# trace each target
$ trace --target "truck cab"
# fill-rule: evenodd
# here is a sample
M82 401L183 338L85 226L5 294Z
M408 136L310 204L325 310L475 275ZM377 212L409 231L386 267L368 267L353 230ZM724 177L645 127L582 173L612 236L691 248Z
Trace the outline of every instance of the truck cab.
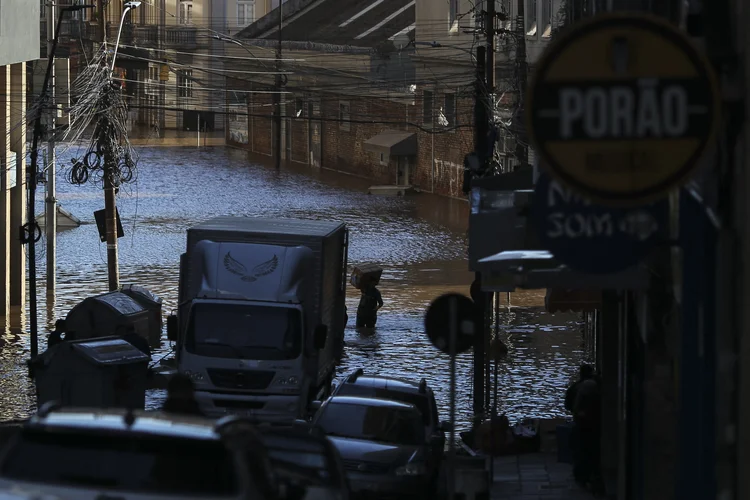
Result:
M339 297L338 289L340 258L326 264L334 268L337 277L333 287L326 278L325 264L314 249L315 243L285 245L258 239L256 233L246 231L243 238L234 235L213 235L195 242L181 258L180 300L177 315L168 319L168 334L176 343L177 369L194 380L198 400L204 412L211 416L239 414L265 421L287 422L306 415L309 402L328 391L343 340L343 294ZM340 253L346 254L346 248L340 248Z

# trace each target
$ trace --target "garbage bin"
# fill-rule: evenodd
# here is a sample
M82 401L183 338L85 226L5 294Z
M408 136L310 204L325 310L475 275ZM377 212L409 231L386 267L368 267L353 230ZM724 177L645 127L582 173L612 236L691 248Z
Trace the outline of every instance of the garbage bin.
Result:
M135 301L149 313L148 329L147 338L151 347L157 347L160 345L162 333L162 310L163 308L162 299L149 290L141 286L131 284L122 286L120 291Z
M37 361L34 372L37 390L37 401L39 406L50 401L55 401L65 406L96 408L121 408L144 409L149 357L120 337L105 337L103 338L63 342L42 354Z
M122 293L116 291L86 298L70 310L66 317L66 330L74 334L74 340L81 340L111 336L119 336L123 328L132 326L138 335L148 338L149 324L149 312L133 299Z

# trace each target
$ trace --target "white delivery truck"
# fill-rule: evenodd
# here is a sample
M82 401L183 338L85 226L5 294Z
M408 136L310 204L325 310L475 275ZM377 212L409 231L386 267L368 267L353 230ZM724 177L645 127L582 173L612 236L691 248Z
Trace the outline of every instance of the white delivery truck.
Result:
M193 378L199 403L208 415L240 414L266 421L285 421L306 416L310 402L328 394L336 365L342 354L346 319L345 298L348 245L348 231L344 223L316 220L275 219L247 217L218 217L197 225L187 230L187 251L180 258L179 300L177 314L168 317L168 337L176 342L177 370Z

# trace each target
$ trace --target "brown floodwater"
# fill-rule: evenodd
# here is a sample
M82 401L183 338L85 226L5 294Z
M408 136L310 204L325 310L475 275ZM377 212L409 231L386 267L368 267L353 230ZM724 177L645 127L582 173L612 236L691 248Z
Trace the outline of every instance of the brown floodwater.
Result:
M449 360L432 346L423 332L423 314L431 300L448 291L468 294L472 276L466 265L466 234L468 211L465 202L421 194L400 198L367 196L367 182L350 176L302 167L277 170L248 162L243 152L226 148L172 148L141 147L137 181L121 190L118 204L126 235L119 240L121 283L144 285L163 299L165 312L176 305L179 254L185 249L185 230L195 223L218 215L247 215L345 220L351 229L349 263L378 262L385 268L380 286L385 302L375 332L361 335L352 326L358 298L357 291L350 288L347 303L351 315L346 337L346 354L337 372L341 375L361 366L367 372L418 379L424 376L435 389L445 419L448 406ZM498 407L513 419L524 417L551 417L563 415L562 398L565 386L584 355L578 315L544 313L542 291L512 293L510 307L501 306L499 328L501 337L508 342L510 354L498 367ZM62 206L84 222L80 227L58 232L57 290L54 297L45 298L45 241L38 242L40 326L48 328L87 295L106 292L106 246L100 242L92 213L104 207L100 185L72 186L64 183L63 171L76 149L59 150L58 198ZM8 317L0 341L0 420L23 418L35 410L35 392L26 370L29 346L25 313ZM471 352L458 356L457 412L461 423L469 422L471 405ZM163 391L149 391L147 406L156 407L163 399ZM153 358L170 356L171 345L165 340ZM46 332L41 333L40 351L46 346Z

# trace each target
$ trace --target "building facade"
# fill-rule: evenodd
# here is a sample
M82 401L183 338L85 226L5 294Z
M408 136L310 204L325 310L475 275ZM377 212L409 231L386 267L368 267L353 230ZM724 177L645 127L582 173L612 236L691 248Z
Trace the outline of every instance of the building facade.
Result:
M132 125L149 133L166 130L195 131L199 128L207 131L224 129L226 75L232 72L232 61L226 57L227 42L214 37L231 36L261 17L270 9L272 0L154 0L149 2L143 2L126 17L121 35L117 63L117 74L131 98ZM71 79L75 78L78 70L101 45L101 35L98 10L76 11L63 21L58 56L70 58ZM112 0L104 6L105 33L108 44L114 44L117 37L125 0ZM46 15L43 15L41 25L42 51L46 53Z
M285 52L287 57L321 62L325 57L326 75L306 62L291 66L290 71L306 76L291 76L297 85L288 84L282 106L284 115L281 154L283 159L368 178L377 184L406 185L420 191L463 199L464 156L474 150L474 111L476 91L475 46L485 43L483 37L470 31L483 27L470 0L443 2L393 0L370 9L355 2L341 2L327 8L325 0L306 0L284 10L283 40L303 40L321 45L320 52ZM497 11L507 15L497 22L497 89L495 106L500 132L497 145L499 163L509 172L515 167L515 137L512 121L518 98L517 71L514 57L519 35L525 40L530 66L535 62L550 39L557 22L552 14L561 8L561 1L529 2L532 22L519 22L516 3L497 0ZM272 159L273 98L252 92L230 103L236 112L228 118L227 141L268 160ZM274 11L238 34L248 42L264 38L272 41L277 35L278 17ZM344 48L357 45L372 48L372 52L358 60ZM331 18L320 33L301 26L315 26L316 18ZM308 115L308 102L316 102L317 115ZM383 67L388 66L401 69L399 78ZM273 90L271 80L255 88ZM327 77L331 83L327 87L321 83ZM362 67L370 60L370 72Z
M0 84L2 88L0 95L0 164L2 168L0 178L0 275L0 315L7 316L11 308L23 308L25 304L25 269L26 263L25 250L18 234L26 219L26 195L25 191L26 161L26 142L27 104L26 100L27 62L37 60L40 54L40 43L35 29L40 19L40 3L23 0L5 0L0 7Z

